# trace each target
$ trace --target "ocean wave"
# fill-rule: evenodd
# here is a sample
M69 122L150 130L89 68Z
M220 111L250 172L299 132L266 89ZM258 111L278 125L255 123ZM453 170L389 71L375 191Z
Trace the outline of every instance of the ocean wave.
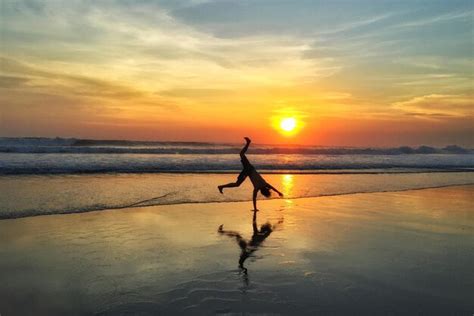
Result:
M190 142L168 141L144 141L122 140L98 140L88 139L66 138L62 138L58 137L54 138L38 137L0 137L0 145L3 146L166 146L170 145L181 146L208 146L214 144L207 142Z
M150 173L215 174L239 173L242 170L235 168L230 168L226 166L210 166L192 165L182 166L171 165L169 166L130 166L126 167L116 166L84 166L64 167L60 166L38 167L0 167L0 175L36 175L59 174L86 174L109 173L126 173L141 174ZM353 164L339 166L335 165L331 166L313 165L287 165L283 166L267 165L256 165L260 172L264 174L284 174L288 173L299 174L372 174L395 173L418 173L441 172L474 172L474 165L461 165L457 166L449 165L389 165L383 164L361 165Z
M180 154L184 155L201 154L211 155L234 154L240 152L241 144L234 144L199 142L168 142L146 141L112 140L93 140L69 138L0 138L0 153L61 153L94 154ZM427 146L411 147L405 146L390 148L365 148L331 147L268 145L254 144L249 150L250 154L258 155L281 154L324 155L399 155L422 154L473 154L474 150L454 145L438 148Z

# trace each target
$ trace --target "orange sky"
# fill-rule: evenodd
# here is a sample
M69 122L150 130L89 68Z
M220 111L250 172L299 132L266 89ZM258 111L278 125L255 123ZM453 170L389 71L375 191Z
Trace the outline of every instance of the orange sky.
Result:
M181 0L174 2L137 2L84 4L80 2L19 1L2 4L0 71L0 136L36 136L111 139L211 141L236 142L245 134L262 143L283 143L356 146L437 145L473 145L473 77L472 2L461 1L450 4L441 2L398 3L367 2L366 6L344 3L333 4L304 1L298 4L288 1L256 3ZM290 137L281 133L275 125L282 117L295 117L298 122L298 131Z

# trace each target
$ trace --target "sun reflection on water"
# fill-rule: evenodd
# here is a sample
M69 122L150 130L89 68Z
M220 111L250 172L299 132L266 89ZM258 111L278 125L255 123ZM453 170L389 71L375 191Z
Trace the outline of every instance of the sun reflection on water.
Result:
M281 180L283 193L285 196L286 197L291 197L293 194L294 180L294 176L290 174L284 174L286 175L282 175L282 179ZM290 202L292 201L288 200L286 201L290 201Z

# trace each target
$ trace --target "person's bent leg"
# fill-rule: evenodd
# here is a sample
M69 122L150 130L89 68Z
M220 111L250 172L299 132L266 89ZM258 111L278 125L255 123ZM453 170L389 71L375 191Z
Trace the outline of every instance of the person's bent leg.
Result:
M222 190L225 188L228 188L237 187L241 185L237 182L233 182L231 183L226 184L222 185L219 185L218 187L222 194Z
M218 187L220 193L223 193L223 189L226 188L239 187L246 178L247 177L247 173L244 171L242 171L239 175L236 182L220 185Z

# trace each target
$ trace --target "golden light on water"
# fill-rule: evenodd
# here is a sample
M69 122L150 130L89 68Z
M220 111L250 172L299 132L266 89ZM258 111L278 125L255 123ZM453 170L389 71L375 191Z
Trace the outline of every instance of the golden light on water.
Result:
M283 194L287 197L292 196L294 184L294 179L292 174L286 174L282 176L282 188Z

